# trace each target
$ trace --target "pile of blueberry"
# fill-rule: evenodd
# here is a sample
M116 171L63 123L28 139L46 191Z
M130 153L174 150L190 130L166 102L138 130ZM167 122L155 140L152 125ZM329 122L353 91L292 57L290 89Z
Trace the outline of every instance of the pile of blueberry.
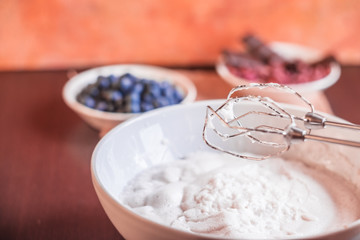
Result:
M128 73L121 76L116 76L112 75L106 76L99 76L96 82L85 87L77 96L77 101L90 108L110 112L115 112L136 113L145 112L157 108L180 103L183 99L183 94L171 84L166 81L158 82L153 80L141 79L134 76Z

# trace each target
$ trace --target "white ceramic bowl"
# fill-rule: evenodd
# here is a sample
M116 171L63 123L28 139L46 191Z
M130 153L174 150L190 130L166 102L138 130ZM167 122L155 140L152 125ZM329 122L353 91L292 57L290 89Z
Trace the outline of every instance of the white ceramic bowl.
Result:
M159 67L144 65L112 65L95 68L79 73L67 81L63 89L63 98L66 104L73 110L86 122L91 126L101 131L106 131L112 128L118 124L130 118L141 115L141 113L137 114L131 113L115 113L96 110L85 106L77 101L76 97L81 90L89 84L96 82L98 76L102 75L107 76L111 74L118 76L122 75L126 73L130 73L137 77L142 78L151 79L157 81L169 81L182 91L184 95L184 100L180 103L187 103L192 102L196 99L197 91L195 86L191 80L185 76L175 71Z
M289 60L298 59L302 60L306 62L313 62L321 58L320 52L310 48L303 46L290 43L280 42L274 42L268 45L272 50L285 58ZM286 84L290 87L299 92L304 93L324 90L329 87L336 83L339 78L341 73L341 69L339 63L331 63L330 73L326 76L324 78L309 82L296 84ZM219 75L228 83L233 86L236 86L251 83L248 80L235 75L230 72L222 58L220 57L216 65L216 69Z
M182 231L153 222L142 217L133 212L119 201L119 197L124 186L141 171L154 165L167 161L159 156L167 155L179 159L193 152L201 150L206 151L213 151L203 142L202 132L207 104L213 107L220 106L225 100L212 100L210 101L200 101L192 104L171 106L146 113L139 117L127 121L113 129L101 139L93 152L91 166L93 184L99 199L106 213L119 232L128 240L141 239L167 240L172 239L219 239L219 237L195 234ZM313 142L307 142L296 145L288 154L300 154L299 148L316 145L324 148L338 156L346 156L348 161L339 161L335 158L331 159L314 154L305 154L301 157L303 161L326 166L330 171L336 171L341 175L353 182L360 189L360 163L359 159L360 149L350 148ZM311 237L315 239L351 239L360 232L360 222L356 221L348 229L335 232L330 232ZM286 109L298 114L304 114L307 110L287 104ZM329 119L342 121L340 119L324 114ZM348 136L356 137L357 132L350 132ZM241 106L245 108L252 108L250 103ZM334 135L329 128L329 134Z

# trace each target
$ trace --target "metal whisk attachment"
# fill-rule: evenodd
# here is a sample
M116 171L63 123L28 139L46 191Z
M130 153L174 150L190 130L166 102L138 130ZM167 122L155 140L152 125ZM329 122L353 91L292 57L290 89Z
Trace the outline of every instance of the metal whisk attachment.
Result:
M243 85L233 88L230 92L225 103L216 109L208 106L203 131L203 138L206 144L213 148L241 158L256 160L263 160L273 156L280 155L289 149L292 143L308 140L319 141L338 144L355 147L360 147L360 142L352 141L311 134L311 130L316 129L322 129L328 126L339 127L354 130L360 130L360 125L349 124L345 123L330 121L318 113L315 113L313 105L298 93L289 87L283 85L272 83L258 84ZM299 116L287 110L281 105L266 97L247 95L248 96L232 97L237 92L254 88L259 89L270 88L291 94L296 97L307 106L309 110L304 116Z

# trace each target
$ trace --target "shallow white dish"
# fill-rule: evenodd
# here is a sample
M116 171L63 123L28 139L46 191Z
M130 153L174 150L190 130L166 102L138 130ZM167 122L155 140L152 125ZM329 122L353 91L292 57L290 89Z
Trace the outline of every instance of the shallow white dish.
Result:
M93 184L99 199L106 213L119 232L127 239L154 239L159 240L164 239L220 239L216 237L185 232L150 221L136 214L119 202L119 196L124 186L137 174L143 170L157 164L164 163L165 159L161 155L170 158L180 159L196 151L214 151L203 142L202 135L202 130L205 118L206 106L209 105L216 108L222 104L225 100L212 100L210 101L202 101L190 104L171 106L149 112L137 118L132 119L116 127L103 137L94 150L92 157L91 168ZM288 154L298 154L299 148L316 145L336 154L348 157L346 162L338 161L313 154L304 154L301 158L308 163L314 163L325 166L332 171L336 171L360 188L360 162L358 158L360 154L360 149L350 148L313 142L305 142L292 147ZM360 233L360 221L356 221L348 229L311 236L312 239L351 239ZM303 114L308 110L291 105L285 105L286 109L294 113ZM333 116L323 114L331 120L344 121ZM357 132L351 132L345 137L356 137ZM251 104L246 104L241 107L251 109ZM328 129L328 134L337 135L332 130Z
M290 43L280 42L274 42L269 44L269 46L272 50L280 55L286 59L291 60L298 59L302 60L306 62L312 62L317 60L321 58L321 54L317 51L313 49L303 46ZM337 63L332 63L331 66L330 73L326 76L324 78L309 82L296 84L288 84L286 85L301 93L305 93L324 90L328 88L337 82L340 76L341 72L341 66ZM246 79L242 78L231 73L225 64L224 60L220 57L216 65L216 69L219 75L228 83L233 86L235 86L252 83Z
M126 73L130 73L139 78L151 79L157 81L168 81L173 84L183 92L184 96L182 103L187 103L192 102L196 99L197 91L195 86L191 80L185 76L175 71L164 68L146 65L128 65L124 64L122 65L114 65L99 67L84 71L76 75L67 81L62 92L65 103L83 119L83 120L96 129L103 131L107 131L127 119L141 115L142 113L137 114L131 113L116 113L100 111L87 107L76 100L76 97L81 90L89 84L96 82L98 76L102 75L107 76L111 74L118 76L122 75Z

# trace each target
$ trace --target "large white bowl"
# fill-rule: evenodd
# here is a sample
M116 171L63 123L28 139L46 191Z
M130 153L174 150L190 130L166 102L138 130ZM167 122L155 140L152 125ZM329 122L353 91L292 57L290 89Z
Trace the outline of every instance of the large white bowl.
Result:
M164 68L146 65L139 65L123 64L121 65L114 65L99 67L84 71L76 75L68 80L63 89L63 98L66 104L82 118L86 122L91 126L101 131L107 131L109 130L118 124L128 119L141 115L141 113L116 113L100 111L87 107L76 100L76 97L84 87L91 83L96 82L98 75L107 76L112 74L116 76L122 75L126 73L130 73L139 78L143 78L158 81L168 81L173 84L183 92L184 96L182 103L187 103L192 102L196 99L197 91L195 86L191 80L182 74L175 71Z
M302 60L306 62L313 62L320 59L323 55L318 51L311 48L295 44L282 42L273 42L268 45L275 52L286 59L291 60L298 59ZM340 76L341 72L341 68L339 64L334 62L335 63L331 63L330 70L329 74L323 78L316 80L308 82L295 84L286 84L290 87L299 92L304 93L319 91L324 90L328 88L337 82ZM224 60L220 57L216 65L216 69L219 75L228 83L233 86L248 84L251 82L246 79L242 78L231 73L225 64Z
M93 184L99 199L106 213L119 232L127 239L152 239L157 240L182 239L220 239L215 237L190 233L179 230L150 221L133 212L119 201L119 197L124 186L141 171L154 165L168 161L172 158L180 159L195 151L214 151L203 142L202 132L207 104L215 108L225 101L221 100L213 100L211 101L202 101L190 104L167 107L146 113L139 117L127 121L113 129L100 140L93 153L91 167ZM360 188L360 159L360 149L345 147L314 142L305 142L292 147L288 154L300 154L304 162L326 166L331 171L336 171ZM356 221L348 229L334 232L330 232L310 237L314 239L351 239L360 233L360 221ZM329 159L320 155L316 150L312 155L305 151L309 144L313 147L325 148L330 154L334 154L334 159ZM303 114L308 110L287 104L286 108L296 114ZM357 132L350 132L346 137L358 137ZM242 108L249 109L253 107L250 103L241 105ZM342 121L343 120L325 114L329 119ZM339 161L336 156L346 157L347 161ZM331 135L336 134L328 128L327 133Z

